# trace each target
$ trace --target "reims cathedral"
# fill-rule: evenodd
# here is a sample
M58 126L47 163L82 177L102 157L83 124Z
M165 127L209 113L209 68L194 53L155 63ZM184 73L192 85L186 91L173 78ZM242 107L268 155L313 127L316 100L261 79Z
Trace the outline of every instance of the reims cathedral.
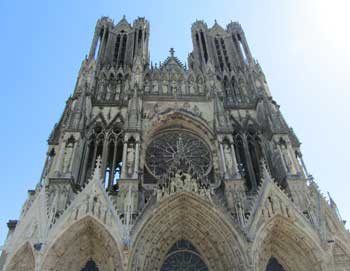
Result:
M146 18L138 18L131 24L124 18L116 24L106 16L98 20L88 56L83 60L72 96L68 98L62 115L49 136L47 155L40 181L35 190L29 190L19 220L10 220L8 236L2 250L0 269L7 271L249 271L350 271L350 235L339 215L334 201L323 196L304 164L299 141L281 113L278 104L272 97L262 69L253 57L240 24L232 22L224 28L216 23L210 28L202 21L196 21L191 28L193 48L185 66L175 55L173 48L163 62L155 64L150 61L149 49L150 27Z

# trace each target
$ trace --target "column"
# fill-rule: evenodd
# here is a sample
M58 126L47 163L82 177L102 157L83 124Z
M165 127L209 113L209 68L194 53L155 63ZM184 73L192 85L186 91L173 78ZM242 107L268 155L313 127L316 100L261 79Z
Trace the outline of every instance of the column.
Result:
M93 59L95 55L96 51L97 43L98 43L99 35L101 30L100 28L96 26L94 35L90 50L89 55L89 59Z
M113 182L115 174L116 162L116 158L118 146L118 140L115 140L114 143L114 149L112 165L111 172L110 177L109 175L108 186L109 190L112 190L113 184L114 186Z
M125 178L126 176L126 166L127 160L126 162L127 150L128 146L127 139L126 137L124 140L123 152L122 161L122 167L121 178Z
M102 155L102 159L101 170L102 175L101 175L104 182L106 172L107 160L108 160L109 150L108 138L106 134L106 137L104 139Z
M241 177L238 169L238 164L236 158L234 144L234 142L231 142L230 146L231 148L231 153L234 165L235 172L235 176L239 178Z
M106 46L106 37L107 31L106 27L103 27L103 34L102 39L100 45L99 53L97 58L99 59L97 59L98 61L96 62L100 63L101 61L102 56L103 58L105 48Z
M221 157L223 170L224 170L224 176L226 179L227 175L227 170L225 158L224 153L222 142L220 140L219 144Z
M86 175L88 159L89 159L90 150L91 142L87 142L86 145L84 152L84 157L83 155L84 159L83 166L81 176L79 182L80 185L82 186L84 184Z
M136 179L138 178L139 161L139 150L140 142L138 141L136 142L135 153L135 158L133 178Z
M252 163L248 145L247 136L244 134L242 138L243 140L243 146L245 154L246 160L250 178L252 189L254 191L256 191L257 187L257 183L256 176L254 170L253 164Z

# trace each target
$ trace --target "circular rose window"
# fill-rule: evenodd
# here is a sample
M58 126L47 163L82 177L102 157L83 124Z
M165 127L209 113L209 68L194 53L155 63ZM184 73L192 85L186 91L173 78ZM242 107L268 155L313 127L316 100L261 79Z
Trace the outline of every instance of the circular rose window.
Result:
M150 173L157 177L159 177L167 173L169 168L175 166L180 170L186 172L190 172L192 171L203 176L205 176L209 174L211 170L211 155L208 146L198 137L189 132L183 131L169 131L157 135L151 142L147 148L146 153L146 166Z

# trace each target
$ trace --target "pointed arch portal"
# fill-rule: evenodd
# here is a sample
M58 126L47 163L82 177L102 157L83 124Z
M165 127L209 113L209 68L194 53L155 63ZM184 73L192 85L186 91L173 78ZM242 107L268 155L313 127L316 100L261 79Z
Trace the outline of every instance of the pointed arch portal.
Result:
M133 237L134 248L131 257L129 270L151 271L156 270L166 271L173 270L187 270L204 271L208 270L223 271L232 271L245 270L247 261L243 255L244 242L242 236L232 226L224 215L207 201L189 192L180 192L160 203L145 222L141 224L139 229L136 228L137 235ZM179 269L169 269L172 265Z
M103 270L118 271L123 270L122 263L122 258L120 246L103 224L91 217L86 217L76 222L59 235L50 247L44 259L43 265L40 270L47 271L64 271L68 270L85 271L98 271Z

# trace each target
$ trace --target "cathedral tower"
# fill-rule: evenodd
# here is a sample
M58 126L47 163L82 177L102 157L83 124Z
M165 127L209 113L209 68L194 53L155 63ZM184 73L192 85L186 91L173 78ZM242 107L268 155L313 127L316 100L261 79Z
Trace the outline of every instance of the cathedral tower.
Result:
M150 26L146 18L138 18L131 24L124 18L117 24L103 16L97 23L89 54L82 62L75 88L49 138L47 155L40 181L34 191L30 189L19 220L9 220L8 225L9 231L0 260L0 269L8 271L70 270L85 271L154 271L188 270L205 271L350 271L350 236L339 216L336 205L331 198L325 199L304 164L298 139L281 114L279 106L271 95L262 69L252 56L245 35L240 24L231 21L225 28L216 23L210 28L204 21L196 21L191 28L193 50L188 57L188 67L179 61L173 48L163 64L151 65L149 53Z

